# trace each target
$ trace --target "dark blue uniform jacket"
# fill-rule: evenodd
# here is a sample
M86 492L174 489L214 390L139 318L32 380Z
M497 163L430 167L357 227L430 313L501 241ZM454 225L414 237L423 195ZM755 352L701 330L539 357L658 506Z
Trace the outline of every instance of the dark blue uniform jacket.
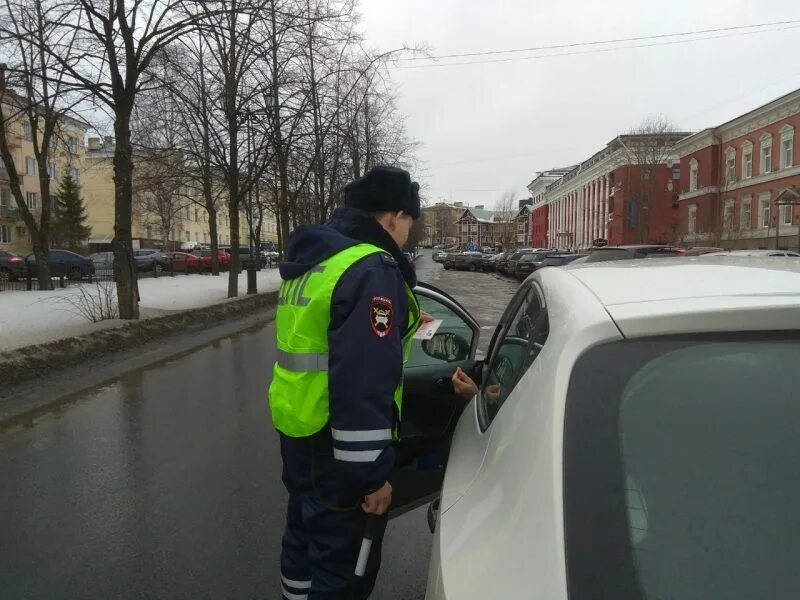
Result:
M417 284L413 269L394 241L370 213L351 208L339 208L326 225L302 226L295 231L289 241L286 259L280 266L281 278L295 279L316 265L344 249L362 242L372 243L390 253L391 257L382 254L369 256L350 267L340 279L333 293L329 331L329 368L330 422L321 432L308 438L290 438L281 434L281 445L284 462L284 480L290 492L316 490L325 501L341 506L357 505L365 494L380 487L386 480L394 465L394 450L391 444L392 430L396 423L394 392L402 377L402 335L408 323L408 304L404 281L412 287Z

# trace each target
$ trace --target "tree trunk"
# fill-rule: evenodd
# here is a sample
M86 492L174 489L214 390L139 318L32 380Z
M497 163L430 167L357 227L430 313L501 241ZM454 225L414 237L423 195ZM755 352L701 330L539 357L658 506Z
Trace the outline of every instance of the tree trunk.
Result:
M219 264L219 252L217 226L217 215L212 204L210 211L208 205L206 207L208 214L210 233L211 259L211 267L212 275L219 276L220 271Z
M130 123L131 111L122 109L118 104L115 125L116 145L113 158L115 193L115 212L114 237L111 244L114 255L114 273L116 278L119 314L121 319L134 320L139 318L139 298L137 277L132 244L133 154L131 140Z

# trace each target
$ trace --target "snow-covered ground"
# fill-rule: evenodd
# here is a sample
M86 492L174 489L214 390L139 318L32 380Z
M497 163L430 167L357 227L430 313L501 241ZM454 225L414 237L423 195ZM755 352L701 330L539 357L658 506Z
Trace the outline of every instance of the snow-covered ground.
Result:
M80 296L81 288L91 290L96 284L71 284L67 288L50 291L0 291L0 352L89 333L99 330L122 326L125 322L118 320L108 320L93 324L78 313L72 302ZM140 297L140 314L143 319L156 317L175 311L204 307L225 301L227 297L228 274L224 273L218 277L207 275L196 275L140 279L139 283ZM277 290L279 283L278 269L258 271L258 293ZM239 276L239 296L246 294L247 285L246 271Z

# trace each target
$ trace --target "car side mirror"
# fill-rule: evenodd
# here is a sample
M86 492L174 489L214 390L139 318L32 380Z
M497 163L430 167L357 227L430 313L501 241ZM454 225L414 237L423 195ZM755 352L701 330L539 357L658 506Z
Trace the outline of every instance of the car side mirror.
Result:
M470 355L470 345L469 341L454 333L449 332L435 333L431 339L422 341L422 348L425 353L434 358L447 362L460 362L468 359Z

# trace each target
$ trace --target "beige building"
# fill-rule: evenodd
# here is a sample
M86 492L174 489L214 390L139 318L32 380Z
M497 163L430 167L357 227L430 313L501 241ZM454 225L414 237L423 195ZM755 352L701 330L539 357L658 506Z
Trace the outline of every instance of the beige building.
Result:
M33 135L30 125L24 117L9 124L11 134L9 142L17 171L20 175L22 192L28 207L39 221L42 208L42 201L38 167L33 148ZM62 178L68 173L77 178L82 167L85 155L83 140L88 127L79 121L66 117L62 121L57 144L48 164L51 196L57 192ZM22 255L29 253L32 248L30 236L17 204L11 192L8 171L0 159L0 251L9 251ZM12 114L15 109L9 107L3 112Z
M440 245L450 246L456 244L458 240L458 229L456 223L463 213L465 208L461 202L450 204L442 202L423 207L421 211L425 230L423 245L429 247Z
M182 243L192 242L209 245L211 236L207 213L203 206L185 194L177 193L166 205L148 201L147 192L136 191L134 199L132 236L135 248L163 247L165 238L170 249L179 248ZM88 224L92 229L92 236L89 242L91 252L109 248L114 234L114 201L113 160L114 142L112 137L89 138L84 168L81 174L81 180L88 218ZM217 214L218 241L220 245L230 244L230 216L223 200ZM271 213L263 222L261 240L277 240L277 226ZM246 216L243 212L240 216L240 242L243 246L249 242L249 229ZM163 230L166 220L171 228L165 237ZM146 164L139 162L136 169L147 169ZM166 213L168 218L162 218L161 212ZM133 178L136 183L136 171Z

